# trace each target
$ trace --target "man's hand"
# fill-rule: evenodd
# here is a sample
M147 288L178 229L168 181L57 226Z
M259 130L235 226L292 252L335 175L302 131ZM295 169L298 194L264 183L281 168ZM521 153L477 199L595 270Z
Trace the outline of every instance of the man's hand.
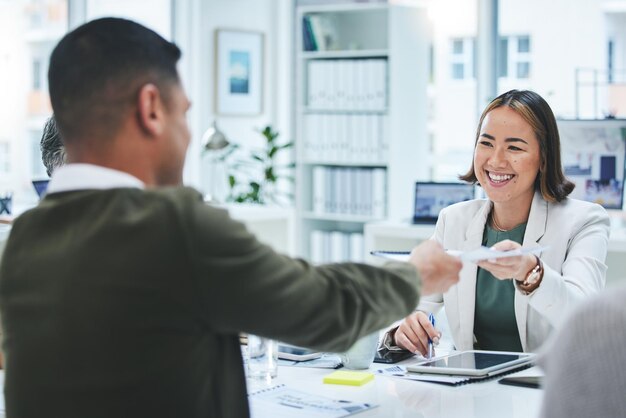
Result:
M416 267L420 275L422 283L422 295L428 295L438 293L443 293L459 281L459 273L462 267L462 263L459 258L447 254L439 243L431 240L427 240L413 249L410 256L409 262Z

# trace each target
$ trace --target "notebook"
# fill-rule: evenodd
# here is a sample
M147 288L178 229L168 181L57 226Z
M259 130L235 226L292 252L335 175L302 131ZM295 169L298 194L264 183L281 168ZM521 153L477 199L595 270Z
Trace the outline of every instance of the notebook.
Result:
M416 182L415 185L413 223L424 224L436 224L439 213L442 209L455 203L474 199L475 195L475 186L471 184L459 183Z
M279 385L248 394L251 418L291 418L295 416L299 418L328 417L345 417L379 406L367 403L359 403L343 400L337 400L293 389L284 385Z
M450 386L456 386L487 381L506 375L533 367L533 364L524 364L497 373L481 377L456 376L427 374L414 373L410 373L405 366L396 365L391 367L377 370L375 373L386 376L402 378L402 379L439 384Z

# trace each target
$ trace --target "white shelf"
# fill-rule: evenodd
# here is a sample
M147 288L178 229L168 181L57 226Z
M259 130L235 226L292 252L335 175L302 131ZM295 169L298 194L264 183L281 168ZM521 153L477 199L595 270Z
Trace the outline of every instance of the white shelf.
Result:
M320 166L343 167L348 167L371 168L387 168L387 164L383 162L350 162L332 161L310 160L305 160L300 163L304 165L315 166Z
M414 181L429 179L429 167L415 164L415 155L427 155L429 151L426 112L428 105L427 91L429 64L429 24L426 7L385 3L351 3L336 5L303 6L297 9L295 33L298 40L294 60L296 90L293 116L296 128L296 143L297 181L300 187L296 204L296 219L299 256L310 257L312 231L336 231L350 234L363 232L365 224L379 222L381 217L401 218L411 213ZM375 204L377 217L313 212L324 199L343 199L345 189L356 192L347 199L372 199ZM334 36L333 50L304 51L303 18L316 14L332 26L328 33ZM347 80L356 80L357 90L351 83L337 102L326 103L335 93L332 89L342 84L347 71L355 71ZM329 74L338 78L331 79L326 88L326 96L318 95L320 83L311 88L310 81ZM329 181L334 191L327 197L329 187L316 187ZM358 99L367 98L364 102L344 99L353 95ZM379 70L378 61L384 61L383 70ZM319 100L309 107L310 98ZM382 84L385 96L378 93ZM373 87L374 97L367 89Z
M386 58L388 55L388 51L384 49L376 49L372 50L352 50L330 51L304 51L299 54L300 58L305 60L316 59L339 59L344 58L348 59L359 58Z
M299 14L303 15L313 13L326 13L349 12L383 11L389 8L386 3L345 3L343 4L317 5L303 6L298 9Z
M364 109L358 110L360 109L318 109L306 107L302 107L298 110L304 114L332 114L330 115L339 114L352 114L365 115L369 114L378 115L385 115L388 113L388 109L372 110Z
M312 212L306 212L302 214L302 218L309 220L318 221L344 222L359 223L364 223L380 221L380 219L373 218L372 216L357 215L347 214L320 214Z

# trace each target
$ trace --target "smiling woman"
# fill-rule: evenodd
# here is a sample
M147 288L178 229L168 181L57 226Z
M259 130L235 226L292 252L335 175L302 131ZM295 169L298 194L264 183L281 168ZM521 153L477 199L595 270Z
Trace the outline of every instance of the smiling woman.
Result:
M474 154L474 172L477 179L494 205L492 220L496 220L497 212L500 226L510 229L526 220L535 189L535 181L539 173L540 161L540 154L539 143L531 126L515 111L511 107L501 106L487 113L483 121Z
M465 266L458 285L445 294L423 299L415 313L406 318L393 334L396 344L407 349L424 353L429 338L436 341L441 335L427 320L429 312L435 312L445 305L454 343L458 350L478 349L504 351L535 351L559 325L560 318L580 300L604 287L606 271L605 261L607 250L609 219L605 210L598 205L567 198L575 186L563 175L560 153L560 140L554 115L545 100L534 92L512 90L494 99L483 112L477 129L474 156L470 170L459 179L482 186L488 199L468 201L447 207L440 212L434 238L449 250L468 251L483 245L502 250L511 250L523 247L548 247L539 257L528 254Z

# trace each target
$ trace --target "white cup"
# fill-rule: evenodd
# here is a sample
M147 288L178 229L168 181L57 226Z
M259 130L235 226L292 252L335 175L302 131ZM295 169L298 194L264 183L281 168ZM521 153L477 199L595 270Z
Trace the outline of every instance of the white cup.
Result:
M368 369L373 362L376 352L378 344L378 331L361 338L347 351L341 354L341 359L344 366L348 369L353 369L357 370L362 369Z
M278 342L270 339L248 334L248 359L247 366L249 378L266 380L277 377L278 363Z

